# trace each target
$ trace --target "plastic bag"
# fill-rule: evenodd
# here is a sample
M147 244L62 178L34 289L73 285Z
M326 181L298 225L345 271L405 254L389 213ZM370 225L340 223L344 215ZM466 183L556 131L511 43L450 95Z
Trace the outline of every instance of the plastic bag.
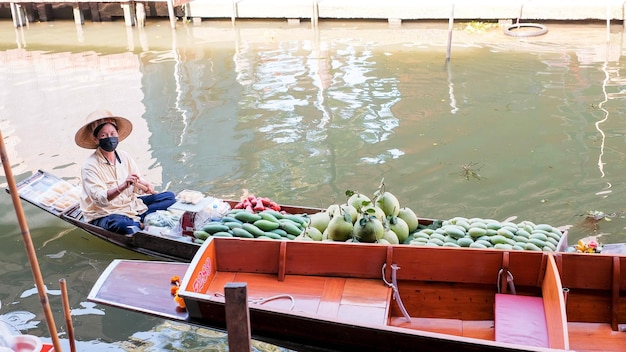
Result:
M220 199L215 199L195 215L194 223L194 227L197 231L201 229L208 223L214 221L218 221L222 219L231 209L229 204Z
M145 226L152 226L169 228L171 229L178 225L180 216L169 211L165 210L158 210L145 216L144 221Z

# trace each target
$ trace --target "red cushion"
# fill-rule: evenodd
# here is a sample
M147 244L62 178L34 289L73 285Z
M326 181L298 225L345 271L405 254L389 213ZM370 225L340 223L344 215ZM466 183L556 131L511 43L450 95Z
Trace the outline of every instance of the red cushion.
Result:
M511 343L532 346L545 347L549 347L549 340L544 308L542 297L537 297L507 294L496 294L495 301L495 340L499 342Z

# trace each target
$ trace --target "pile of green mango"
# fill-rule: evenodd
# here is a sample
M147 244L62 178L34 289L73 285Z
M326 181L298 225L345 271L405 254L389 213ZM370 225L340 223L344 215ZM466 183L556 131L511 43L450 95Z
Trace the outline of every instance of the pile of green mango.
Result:
M273 239L286 239L293 240L304 231L309 221L308 216L304 214L299 215L291 214L285 214L274 210L268 209L258 212L253 212L243 209L233 209L218 221L210 222L204 225L201 229L194 231L194 242L199 244L204 242L209 236L222 237L258 238Z
M472 248L490 248L510 250L557 251L563 232L549 224L535 224L530 221L523 221L516 223L509 221L502 222L492 219L472 218L456 217L442 222L440 227L421 229L411 235L409 245L425 246L467 247Z

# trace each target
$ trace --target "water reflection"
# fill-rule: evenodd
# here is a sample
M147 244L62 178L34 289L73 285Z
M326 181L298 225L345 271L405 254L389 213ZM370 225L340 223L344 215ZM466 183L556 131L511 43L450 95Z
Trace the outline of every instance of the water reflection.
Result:
M167 22L150 23L144 28L127 28L120 23L88 24L77 29L73 23L38 24L0 37L0 123L16 174L22 178L41 167L76 183L79 164L87 155L73 144L73 134L89 111L102 106L134 119L135 131L120 147L134 153L146 177L161 188L197 190L222 197L237 197L244 189L286 203L324 206L344 200L347 188L371 194L384 176L388 189L421 216L448 218L459 215L536 221L560 225L577 224L588 209L618 214L623 207L621 190L626 172L623 123L626 80L622 76L620 31L607 34L603 26L552 28L544 38L512 39L495 30L478 36L457 29L454 36L452 60L443 68L447 34L447 24L405 24L391 28L383 23L322 23L318 26L239 22L234 26L228 21L181 26L171 31ZM111 259L135 256L94 239L30 207L27 214L49 283L67 276L79 338L87 344L101 341L119 350L154 344L153 350L180 350L184 340L195 348L205 343L203 332L191 331L155 319L88 304L84 299L90 287ZM33 285L18 241L19 234L7 198L0 200L3 248L3 302L16 312L33 310L33 297L19 297ZM607 241L622 242L626 219L618 217L599 226ZM480 178L463 177L463 165L480 167ZM587 229L572 227L572 239L590 234ZM28 329L45 333L39 326Z

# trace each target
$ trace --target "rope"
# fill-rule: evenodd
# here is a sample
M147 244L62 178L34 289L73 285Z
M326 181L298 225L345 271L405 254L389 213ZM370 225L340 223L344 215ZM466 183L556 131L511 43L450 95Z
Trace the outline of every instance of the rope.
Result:
M392 281L390 284L385 277L385 273L386 263L383 263L382 270L382 278L385 283L390 287L391 287L394 293L393 296L394 300L396 300L399 307L403 314L403 315L408 322L411 322L411 318L404 306L402 301L397 285L396 273L399 268L396 264L391 264L392 274Z
M290 299L291 303L289 310L293 310L293 309L295 305L295 299L293 296L286 294L280 294L282 295L277 295L266 298L248 299L249 303L262 305L263 304L273 300L284 298ZM215 292L213 296L225 298L225 294Z
M507 276L507 284L512 294L516 294L514 283L514 278L510 271L506 270ZM501 276L504 270L505 269L500 269L498 273L497 280L497 292L501 294L500 280L501 282Z

